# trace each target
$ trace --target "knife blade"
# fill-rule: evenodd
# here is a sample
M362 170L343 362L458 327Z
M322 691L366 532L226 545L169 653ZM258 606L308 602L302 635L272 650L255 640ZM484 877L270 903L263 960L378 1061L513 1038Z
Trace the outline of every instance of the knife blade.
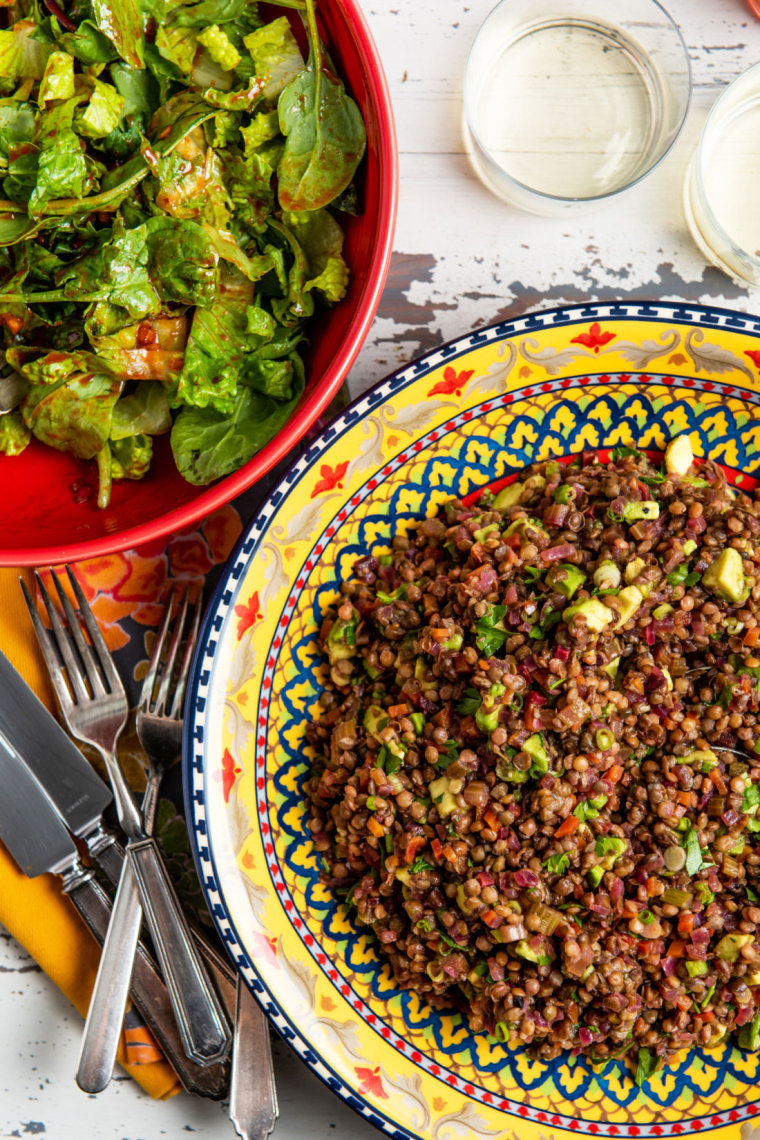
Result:
M78 850L60 819L55 806L11 742L0 732L0 837L23 872L30 878L47 871L63 876L63 887L98 943L102 946L110 921L111 903L89 869L81 863ZM222 1064L202 1068L187 1058L177 1029L169 996L152 958L143 945L139 944L133 974L131 996L185 1087L190 1091L216 1099L225 1094L228 1074Z
M0 651L0 731L12 745L39 781L70 832L90 844L102 831L101 815L112 799L111 792L51 714L11 664Z

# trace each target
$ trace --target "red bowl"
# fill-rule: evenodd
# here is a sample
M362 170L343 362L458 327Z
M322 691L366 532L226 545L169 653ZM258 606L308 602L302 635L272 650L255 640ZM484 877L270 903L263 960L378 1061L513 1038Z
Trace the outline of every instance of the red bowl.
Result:
M143 481L114 483L110 507L101 511L94 502L97 479L94 463L87 463L33 441L19 457L0 456L0 565L18 566L56 564L132 548L188 526L244 491L272 468L298 443L338 392L368 332L378 306L390 263L398 197L398 164L392 107L378 51L356 0L320 0L319 17L323 35L339 74L362 110L367 130L367 152L358 175L363 214L347 220L344 253L352 273L347 295L335 309L315 318L312 345L306 359L308 381L302 398L285 427L239 471L203 489L186 483L175 469L167 436L158 439L151 471Z

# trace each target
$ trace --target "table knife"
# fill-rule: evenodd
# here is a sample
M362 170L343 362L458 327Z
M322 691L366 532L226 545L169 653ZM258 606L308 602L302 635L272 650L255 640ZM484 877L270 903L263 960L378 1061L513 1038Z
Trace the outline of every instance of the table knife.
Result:
M101 946L109 926L111 905L105 893L93 877L93 872L82 865L77 848L62 823L55 806L9 739L0 729L0 837L23 872L30 878L48 871L62 876L63 888ZM135 962L131 993L135 1003L185 1087L190 1091L217 1099L226 1092L227 1076L224 1065L200 1067L186 1057L166 989L148 952L140 945Z
M68 830L85 844L89 854L114 886L119 884L125 851L112 832L104 826L101 816L104 809L112 800L112 793L48 710L0 651L0 731L12 745L41 785ZM215 984L231 1018L235 1011L235 984L233 971L196 928L193 935L205 960L212 970Z

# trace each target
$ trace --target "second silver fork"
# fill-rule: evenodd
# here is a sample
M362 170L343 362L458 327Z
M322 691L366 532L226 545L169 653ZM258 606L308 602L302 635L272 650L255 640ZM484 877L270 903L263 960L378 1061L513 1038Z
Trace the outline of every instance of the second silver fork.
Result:
M224 1012L208 980L153 839L146 836L142 816L125 781L114 750L127 716L126 696L104 640L75 577L67 570L91 646L84 636L75 612L54 574L54 579L68 624L68 635L39 577L36 581L51 621L53 638L37 619L35 626L65 721L74 735L96 747L106 763L119 816L128 839L127 859L114 906L111 925L104 947L85 1031L77 1083L87 1091L100 1091L110 1080L127 996L139 926L142 900L187 1053L201 1064L209 1064L227 1055L231 1038ZM62 657L71 687L70 692L52 642ZM28 597L33 618L38 615Z

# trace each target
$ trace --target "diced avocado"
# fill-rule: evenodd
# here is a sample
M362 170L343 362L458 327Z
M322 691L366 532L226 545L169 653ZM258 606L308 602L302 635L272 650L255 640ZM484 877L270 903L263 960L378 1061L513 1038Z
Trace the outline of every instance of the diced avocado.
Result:
M531 768L531 775L535 777L543 774L547 772L549 768L549 758L546 751L543 738L540 733L535 733L526 739L522 745L522 750L532 757L533 761Z
M757 1051L760 1047L760 1013L758 1013L753 1020L742 1027L738 1035L737 1041L740 1048L752 1051Z
M760 985L760 971L752 971L744 976L743 979L746 985L752 987Z
M738 960L742 946L751 944L754 940L754 935L732 932L723 936L715 948L715 952L718 958L730 963L734 963Z
M614 681L618 674L621 657L617 656L607 664L602 667L602 671L606 673Z
M529 773L516 768L514 765L505 760L497 763L496 772L499 779L505 782L517 783L518 784L525 782L528 778Z
M327 636L326 647L329 661L331 665L335 665L338 661L354 657L357 651L356 644L356 633L357 621L355 616L347 620L338 617L333 623Z
M450 790L450 779L444 775L430 782L429 788L431 799L436 806L439 814L442 818L449 816L457 807L456 799Z
M600 589L616 589L620 586L621 575L619 567L613 562L609 560L605 560L599 564L594 573L593 578L594 584Z
M534 491L535 490L542 490L545 488L547 480L542 474L536 474L527 479L524 485L526 490Z
M626 624L637 611L644 599L641 591L636 585L629 585L620 590L617 596L621 603L619 614L619 618L616 624L615 628L619 628Z
M745 582L742 558L739 552L732 547L725 547L704 573L702 577L702 585L712 593L723 598L729 602L738 603L744 598Z
M628 522L634 522L640 520L653 520L659 518L660 512L660 504L653 500L644 500L627 502L623 508L623 519Z
M545 943L542 950L534 950L526 939L522 939L514 944L515 953L520 957L528 961L541 965L550 965L554 958L554 954L550 950L549 944Z
M585 617L588 628L596 632L601 632L613 619L613 612L597 598L591 597L573 605L565 609L562 616L564 621L570 625L576 614L581 614Z
M424 715L419 712L414 712L410 714L409 718L413 725L417 735L422 735L426 721Z
M605 868L600 864L591 867L588 872L588 877L593 888L596 888L601 882L605 873Z
M577 566L570 564L560 564L552 569L547 576L547 583L557 592L569 599L586 580L586 576Z
M689 436L681 435L670 441L666 448L664 458L665 469L668 473L683 476L687 474L694 460L694 456Z
M476 722L481 731L490 734L497 728L499 713L501 707L498 698L502 696L506 690L503 684L497 682L490 685L489 689L481 696L481 704L475 715Z
M461 648L463 641L463 635L460 633L453 633L447 640L442 643L442 648L449 650L456 651Z
M518 503L526 486L521 482L516 482L503 488L496 496L492 505L496 510L504 510Z
M386 727L388 720L388 715L387 710L379 706L370 705L365 712L363 722L364 728L376 739L380 740L380 732Z
M523 517L516 520L509 525L504 532L505 536L509 536L513 534L521 534L528 538L532 532L538 535L543 535L547 540L550 537L548 533L542 526L540 522L534 518L527 517Z
M689 539L684 542L682 547L684 555L689 556L697 549L697 545L696 541L692 539Z
M494 532L498 532L499 528L498 523L494 523L488 525L473 532L473 536L477 542L478 541L482 543L488 535Z
M637 556L626 566L624 574L626 583L633 583L638 576L645 568L646 564L643 558Z
M708 965L706 961L692 960L687 960L685 964L687 972L690 977L698 977L708 973L709 969Z

